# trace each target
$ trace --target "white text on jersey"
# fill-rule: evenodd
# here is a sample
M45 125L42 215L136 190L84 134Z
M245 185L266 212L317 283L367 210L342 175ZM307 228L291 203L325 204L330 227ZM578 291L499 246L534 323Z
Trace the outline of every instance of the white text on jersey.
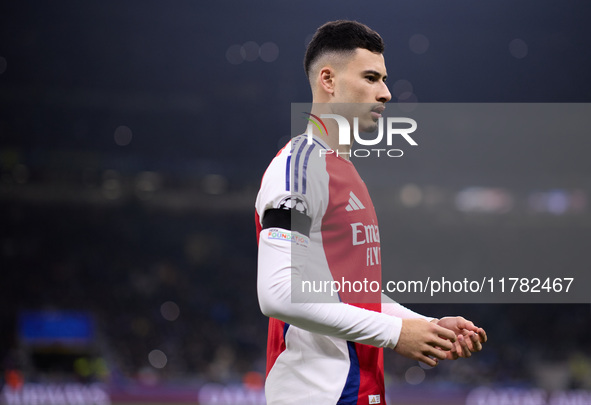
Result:
M360 222L350 224L352 231L352 243L354 246L363 244L368 243L380 242L379 230L377 225L365 225Z

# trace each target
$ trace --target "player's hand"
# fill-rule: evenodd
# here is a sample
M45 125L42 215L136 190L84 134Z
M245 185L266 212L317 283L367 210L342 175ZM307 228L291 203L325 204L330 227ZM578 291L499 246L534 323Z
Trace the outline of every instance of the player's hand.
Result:
M397 344L394 350L398 353L406 357L420 361L431 366L436 366L439 360L445 360L448 356L448 352L452 350L456 341L456 335L452 330L427 321L423 319L403 319L401 333Z
M432 322L451 331L456 335L457 339L451 350L447 352L447 358L454 360L460 357L470 357L473 352L477 352L482 350L482 344L487 341L487 336L485 330L482 328L477 327L471 322L462 317L446 317L439 320L435 320Z

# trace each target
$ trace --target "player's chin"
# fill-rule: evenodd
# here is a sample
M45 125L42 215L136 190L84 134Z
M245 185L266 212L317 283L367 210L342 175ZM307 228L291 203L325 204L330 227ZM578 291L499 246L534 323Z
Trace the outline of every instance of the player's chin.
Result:
M366 133L372 133L378 130L378 122L373 120L374 119L369 119L361 125L360 126L360 131Z

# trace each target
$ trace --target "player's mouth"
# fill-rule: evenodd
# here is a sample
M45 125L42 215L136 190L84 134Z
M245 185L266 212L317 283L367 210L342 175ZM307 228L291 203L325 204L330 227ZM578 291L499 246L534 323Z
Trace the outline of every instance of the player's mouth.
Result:
M378 119L382 117L382 113L385 109L385 106L383 105L379 105L372 108L371 113L372 118L377 121Z

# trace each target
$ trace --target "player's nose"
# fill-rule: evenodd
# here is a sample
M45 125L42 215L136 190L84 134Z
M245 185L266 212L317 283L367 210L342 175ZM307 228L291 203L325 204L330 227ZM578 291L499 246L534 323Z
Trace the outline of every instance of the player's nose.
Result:
M391 100L391 94L385 82L381 82L381 86L376 98L378 102L385 103Z

